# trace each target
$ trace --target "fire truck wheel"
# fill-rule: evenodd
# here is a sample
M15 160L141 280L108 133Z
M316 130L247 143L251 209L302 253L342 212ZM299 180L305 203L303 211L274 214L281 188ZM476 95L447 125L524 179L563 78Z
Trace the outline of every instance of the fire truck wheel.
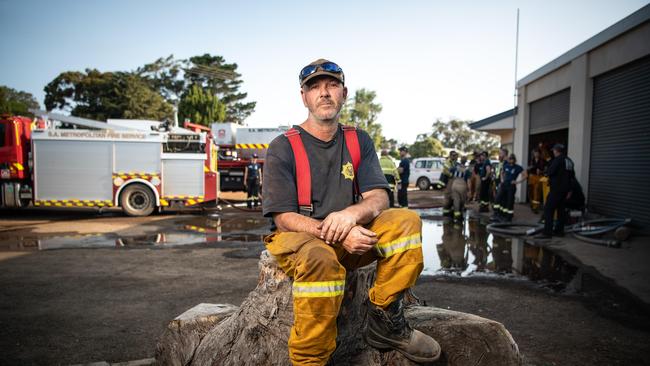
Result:
M131 184L125 188L120 195L120 205L125 213L130 216L147 216L151 214L155 207L155 197L151 189L144 185L140 184Z

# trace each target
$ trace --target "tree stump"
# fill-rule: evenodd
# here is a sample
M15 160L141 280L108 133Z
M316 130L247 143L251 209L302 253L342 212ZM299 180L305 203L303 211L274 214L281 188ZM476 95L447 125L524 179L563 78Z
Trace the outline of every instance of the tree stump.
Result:
M228 305L216 305L212 308L192 309L172 321L157 345L156 354L157 363L161 365L251 365L289 365L287 342L293 320L291 286L291 281L277 265L273 257L264 251L259 262L260 274L257 287L248 296L239 308ZM472 365L499 366L520 365L522 361L514 339L501 323L473 315L419 305L416 297L409 293L405 298L407 320L412 326L435 338L442 346L443 356L434 364L459 366ZM389 365L415 365L396 351L381 352L367 345L361 336L366 319L366 307L367 293L375 278L375 265L348 272L345 294L338 320L337 348L328 365L366 365L370 366Z

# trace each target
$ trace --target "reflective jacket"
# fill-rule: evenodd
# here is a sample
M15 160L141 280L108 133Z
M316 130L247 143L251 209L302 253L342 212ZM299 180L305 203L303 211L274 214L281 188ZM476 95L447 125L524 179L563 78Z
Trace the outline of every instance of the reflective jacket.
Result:
M393 160L388 156L381 156L379 160L380 166L384 175L391 175L395 177L395 182L400 182L400 176L396 166Z

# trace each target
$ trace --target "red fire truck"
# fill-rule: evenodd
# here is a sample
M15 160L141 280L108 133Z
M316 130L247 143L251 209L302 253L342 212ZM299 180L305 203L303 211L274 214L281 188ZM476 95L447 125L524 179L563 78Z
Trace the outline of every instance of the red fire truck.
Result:
M270 142L275 138L289 129L288 125L275 128L260 128L243 126L233 123L212 123L211 128L215 143L219 146L219 150L218 162L220 181L220 189L223 191L244 191L244 172L250 161L252 154L257 154L259 159L259 163L263 166L266 153Z
M153 123L154 127L147 125L147 129L133 127L123 124L115 124L33 110L37 118L33 119L17 116L0 116L0 207L17 208L29 206L48 207L119 207L130 216L147 216L157 209L174 208L199 205L216 201L218 188L217 163L217 147L213 142L210 133L202 132L198 133L166 123Z

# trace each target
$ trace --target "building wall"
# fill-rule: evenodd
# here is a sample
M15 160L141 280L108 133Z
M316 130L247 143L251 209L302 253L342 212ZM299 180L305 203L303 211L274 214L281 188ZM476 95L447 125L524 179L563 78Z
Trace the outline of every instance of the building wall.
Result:
M650 22L647 22L631 32L622 35L611 41L603 47L598 48L589 52L589 77L593 77L643 57L644 56L650 54Z
M650 20L598 47L580 55L553 71L518 88L518 109L514 139L514 151L520 158L521 163L529 160L528 138L530 130L530 111L529 103L567 88L571 88L568 146L568 154L575 162L576 174L583 187L584 191L588 193L589 177L589 168L591 144L591 131L593 92L593 77L633 61L650 54ZM519 201L525 201L525 190L519 190L517 196Z
M514 139L514 135L513 130L504 130L499 133L499 135L501 139L501 144L504 145L508 145L513 144Z
M512 145L514 140L514 136L513 132L514 128L513 115L508 117L497 121L492 122L487 126L477 128L477 130L482 132L486 132L493 135L499 136L501 141L501 145Z
M507 148L511 152L513 152L514 134L513 129L501 129L497 130L480 130L486 132L492 135L499 136L500 140L500 146Z
M514 140L514 129L510 128L512 129L480 129L480 131L488 133L492 135L499 136L501 144L512 144Z

